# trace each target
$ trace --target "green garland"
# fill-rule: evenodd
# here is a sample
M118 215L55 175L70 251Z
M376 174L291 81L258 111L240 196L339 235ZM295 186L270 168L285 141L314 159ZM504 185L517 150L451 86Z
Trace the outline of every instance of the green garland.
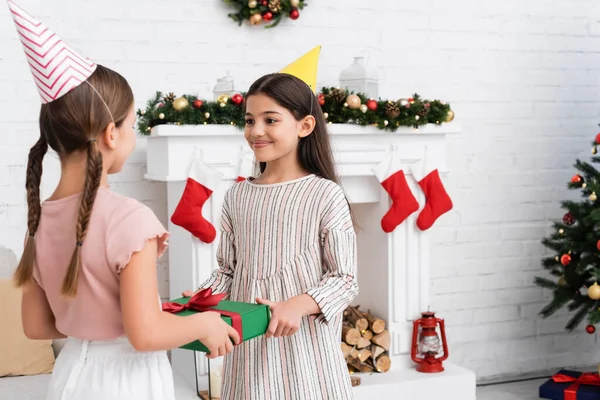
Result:
M224 0L225 3L238 8L237 12L228 14L229 17L235 21L241 26L244 21L248 21L251 25L257 25L264 22L268 23L264 28L272 28L278 25L283 18L289 18L294 20L299 18L300 14L299 10L303 9L308 4L303 0Z
M374 126L380 129L393 132L400 127L419 127L430 123L439 124L451 121L455 116L449 105L439 100L426 100L415 94L410 98L395 100L373 100L360 93L352 94L348 90L324 86L318 96L319 102L328 122L336 124L354 124L364 126ZM155 96L148 101L145 109L137 110L139 132L143 135L148 135L152 127L163 124L186 125L206 125L210 124L231 125L243 129L245 123L243 98L244 92L230 96L222 96L216 101L206 101L192 95L184 95L178 98L172 93L163 96L162 92L156 92Z

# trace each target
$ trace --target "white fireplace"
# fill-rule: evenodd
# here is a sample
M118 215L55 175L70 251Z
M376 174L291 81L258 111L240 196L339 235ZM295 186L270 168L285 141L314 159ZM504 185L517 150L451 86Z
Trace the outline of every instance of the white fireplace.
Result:
M446 160L446 137L460 132L455 123L439 125L426 125L419 129L401 128L393 133L370 127L342 124L329 124L337 171L358 223L358 279L360 292L354 303L385 320L392 337L390 352L392 367L387 373L364 375L360 386L355 387L357 400L371 397L376 392L379 399L475 399L475 374L452 363L452 348L445 372L436 374L425 374L416 372L410 356L413 320L429 308L429 253L428 231L421 232L415 225L416 212L389 234L383 232L380 225L381 218L390 207L391 201L377 180L372 169L393 149L401 154L404 165L409 166L421 161L426 154L429 161L433 160L442 177L448 172ZM203 161L222 173L222 180L203 209L203 216L218 229L222 202L225 191L235 183L241 158L250 152L241 131L235 127L218 125L188 126L160 125L153 128L148 138L146 179L167 182L168 215L171 216L183 192L191 158L196 150ZM201 242L183 229L169 222L168 228L171 234L169 254L169 285L171 297L178 297L183 290L195 288L216 268L216 252L219 236L210 244ZM195 354L187 350L173 350L172 355L173 370L191 387L195 386L197 372L201 384L205 384L207 372L206 360L202 354ZM409 171L405 171L412 191L422 208L424 196Z

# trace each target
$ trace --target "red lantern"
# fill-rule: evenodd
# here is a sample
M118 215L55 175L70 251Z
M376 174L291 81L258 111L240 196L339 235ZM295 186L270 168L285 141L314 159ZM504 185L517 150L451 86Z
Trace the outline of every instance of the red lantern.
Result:
M446 360L449 354L447 346L445 330L444 319L436 318L434 312L421 312L421 318L413 322L412 348L411 355L412 360L417 363L417 371L425 373L436 373L445 371L441 362ZM439 325L441 336L441 344L436 328ZM439 358L441 346L443 353Z

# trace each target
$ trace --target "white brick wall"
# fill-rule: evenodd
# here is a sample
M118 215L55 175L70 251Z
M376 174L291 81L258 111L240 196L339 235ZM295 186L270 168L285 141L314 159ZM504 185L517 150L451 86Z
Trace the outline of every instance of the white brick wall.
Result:
M240 28L226 17L227 9L220 1L174 3L134 0L123 2L115 0L78 2L75 8L66 1L19 0L19 4L44 21L63 38L95 60L123 73L133 86L139 107L157 90L196 93L209 98L215 81L229 69L241 91L260 75L278 69L315 44L323 44L318 85L336 85L339 73L362 50L370 51L370 63L380 68L380 95L385 98L405 97L415 92L451 102L464 131L449 144L451 176L445 179L456 208L438 221L430 233L432 237L432 307L447 319L451 359L476 371L480 379L597 362L599 353L592 350L597 338L584 333L564 334L565 314L545 322L536 315L549 296L531 285L533 276L540 272L540 259L545 252L539 241L548 231L549 219L562 216L557 202L569 195L564 184L570 177L575 156L589 156L589 146L600 120L598 91L600 84L600 8L593 0L495 0L423 0L418 2L349 0L311 1L296 23L285 22L275 30ZM24 177L27 151L37 137L36 122L39 102L6 6L0 8L0 206L0 244L20 254L25 224ZM148 203L166 225L167 217L164 184L144 182L145 160L143 138L123 173L111 179L114 189ZM44 194L49 194L59 172L56 160L48 157L44 177ZM160 264L161 294L167 296L167 264Z

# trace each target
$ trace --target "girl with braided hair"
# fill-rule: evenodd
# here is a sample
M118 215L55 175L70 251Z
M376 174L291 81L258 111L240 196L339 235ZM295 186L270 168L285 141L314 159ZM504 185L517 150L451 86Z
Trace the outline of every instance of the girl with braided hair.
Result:
M40 137L30 150L26 175L28 213L27 232L24 252L14 275L15 284L22 287L22 319L24 331L29 338L43 340L68 338L56 361L48 389L46 400L174 400L173 378L166 351L198 339L208 346L211 358L231 352L234 343L240 342L237 332L223 321L217 313L207 312L184 318L161 311L157 286L156 261L165 251L169 234L148 207L133 199L117 194L109 189L107 175L119 172L135 146L135 125L134 99L130 86L121 75L80 55L10 0L9 5L42 101L39 119ZM40 201L40 186L43 159L49 147L56 152L61 162L61 178L50 198Z

